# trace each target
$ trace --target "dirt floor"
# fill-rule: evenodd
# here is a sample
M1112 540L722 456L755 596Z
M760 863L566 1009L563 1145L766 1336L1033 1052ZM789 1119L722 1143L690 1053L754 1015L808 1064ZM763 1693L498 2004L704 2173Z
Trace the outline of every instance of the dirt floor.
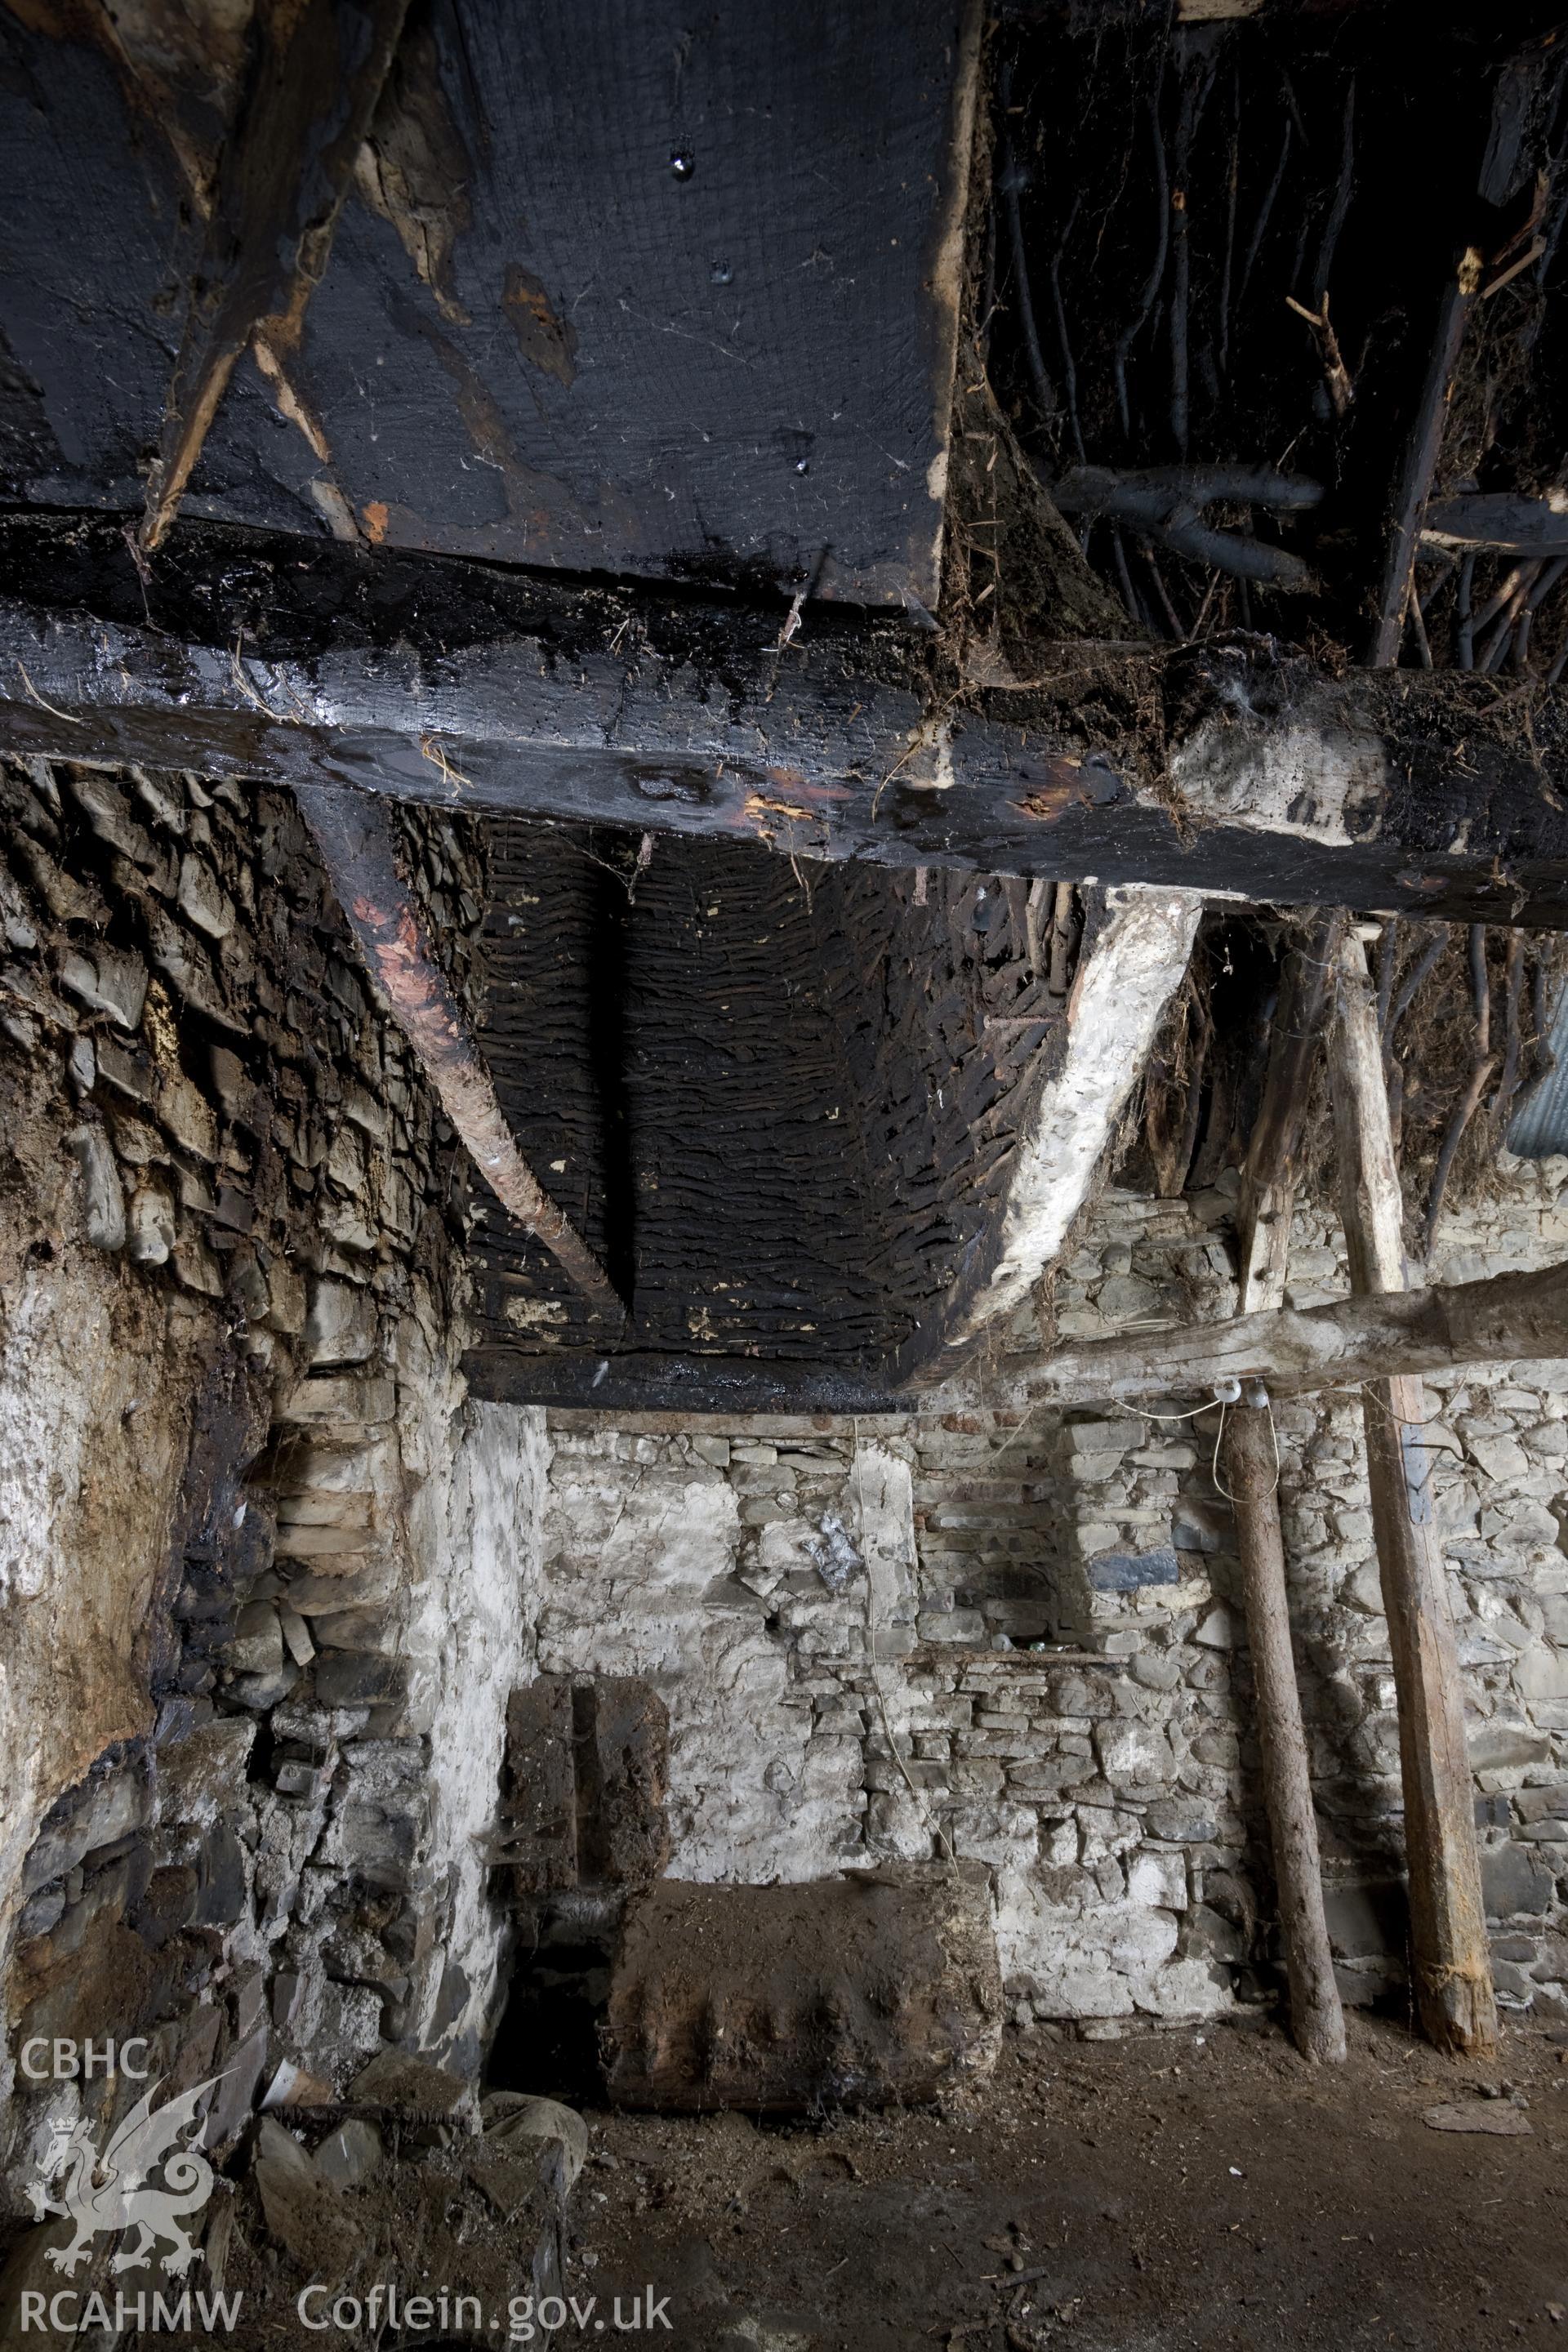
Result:
M1231 2348L1419 2347L1423 2352L1568 2339L1568 2046L1538 2031L1510 2031L1496 2064L1449 2063L1395 2026L1354 2017L1343 2070L1309 2070L1275 2029L1163 2032L1100 2044L1009 2034L996 2076L963 2110L756 2125L734 2113L692 2120L592 2113L590 2158L575 2192L570 2284L628 2318L633 2294L668 2297L668 2334L655 2319L653 2337L689 2352L904 2352L927 2346L985 2352L1061 2345L1065 2352L1231 2352ZM1490 2128L1440 2131L1423 2117L1440 2105Z

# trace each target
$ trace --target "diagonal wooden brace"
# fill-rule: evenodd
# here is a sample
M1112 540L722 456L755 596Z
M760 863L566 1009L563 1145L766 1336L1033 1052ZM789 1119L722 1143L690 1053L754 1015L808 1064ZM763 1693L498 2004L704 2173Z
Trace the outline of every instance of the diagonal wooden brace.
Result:
M373 796L321 786L300 786L296 801L374 981L479 1171L503 1206L552 1254L574 1286L607 1324L618 1328L626 1320L626 1307L601 1265L561 1209L549 1198L521 1154L499 1103L492 1080L474 1048L463 1013L434 955L395 856L390 803Z

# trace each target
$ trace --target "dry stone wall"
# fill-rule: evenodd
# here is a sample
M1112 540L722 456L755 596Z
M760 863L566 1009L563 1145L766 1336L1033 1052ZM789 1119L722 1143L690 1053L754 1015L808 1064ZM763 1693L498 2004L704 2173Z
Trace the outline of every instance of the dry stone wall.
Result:
M0 766L0 1073L6 1151L0 1179L0 1431L6 1440L0 1491L0 1924L7 2009L1 2163L15 2201L55 2121L134 2095L127 2079L32 2083L16 2063L27 2042L151 2036L153 2073L222 2077L206 2139L221 2148L261 2100L319 2100L387 2043L475 2067L494 2005L502 1937L486 1873L507 1692L526 1671L542 1420L463 1401L462 1161L405 1047L372 1001L307 839L285 797L179 776L38 762ZM408 863L454 945L457 982L485 892L471 842L437 818L410 820Z
M1429 1451L1465 1681L1483 1878L1502 2004L1564 2012L1563 1899L1568 1894L1568 1362L1474 1368L1430 1381L1433 1419L1419 1439ZM1347 1991L1373 1996L1402 1984L1401 1798L1392 1665L1375 1563L1357 1396L1331 1392L1276 1407L1282 1457L1282 1512L1334 1935ZM1109 1646L1206 1643L1237 1676L1236 1727L1251 1786L1250 1699L1227 1508L1213 1479L1214 1417L1163 1429L1155 1446L1126 1444L1127 1422L1085 1423L1071 1436L1083 1471L1064 1543L1068 1578ZM1216 1236L1231 1208L1223 1190L1181 1204L1109 1196L1094 1234L1060 1272L1056 1302L1059 1328L1079 1337L1231 1309L1235 1298ZM1437 1237L1432 1277L1455 1282L1568 1257L1565 1163L1503 1160L1497 1196L1448 1215ZM1331 1216L1309 1209L1295 1221L1288 1295L1292 1304L1313 1306L1348 1288L1342 1238ZM1181 1582L1142 1581L1118 1600L1099 1587L1171 1570L1150 1546L1164 1523ZM1214 1606L1201 1612L1205 1573Z
M552 1671L647 1674L671 1708L676 1875L746 1881L815 1876L881 1856L955 1853L987 1864L1014 2020L1113 2034L1131 2019L1194 2020L1273 1997L1279 1980L1230 1508L1214 1476L1215 1419L978 1412L905 1420L645 1421L618 1429L588 1413L553 1413L539 1653ZM1483 1873L1503 2007L1568 2017L1568 1363L1489 1368L1434 1383L1433 1456L1465 1674ZM1403 2000L1405 1930L1396 1717L1364 1477L1358 1398L1331 1394L1278 1408L1294 1622L1322 1831L1331 1931L1348 1998ZM1234 1198L1225 1190L1167 1202L1110 1191L1088 1216L1054 1286L1057 1327L1086 1338L1224 1314L1235 1304L1226 1233ZM1449 1215L1434 1264L1443 1280L1568 1256L1562 1163L1504 1163L1498 1199ZM1290 1296L1307 1305L1345 1290L1342 1242L1331 1217L1308 1210L1296 1222ZM1038 1345L1023 1317L1014 1344Z
M671 1710L672 1874L748 1882L810 1878L882 1859L952 1854L988 1865L1013 2015L1111 2025L1122 2016L1203 2017L1226 2006L1250 1953L1238 1743L1226 1716L1226 1665L1202 1645L1151 1687L1127 1654L1069 1644L1037 1650L999 1630L1023 1614L1014 1590L1034 1580L1044 1596L1031 1612L1042 1627L1050 1582L1039 1526L1062 1509L1054 1441L991 1413L926 1422L800 1420L626 1432L598 1427L587 1414L552 1414L551 1498L545 1526L539 1659L552 1672L644 1674Z

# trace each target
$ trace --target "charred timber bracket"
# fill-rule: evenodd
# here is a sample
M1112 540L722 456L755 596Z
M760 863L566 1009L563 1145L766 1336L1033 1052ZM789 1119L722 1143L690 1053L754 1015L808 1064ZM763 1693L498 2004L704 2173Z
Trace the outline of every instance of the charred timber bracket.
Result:
M967 688L941 668L942 643L900 622L810 607L794 642L780 645L783 613L715 596L588 583L428 559L184 525L144 589L113 524L0 518L0 748L24 754L129 761L287 784L347 784L403 798L572 821L755 840L785 856L1165 885L1268 902L1396 909L1456 919L1568 929L1568 715L1559 699L1459 673L1353 673L1337 679L1263 638L1159 649L1054 641L1033 649L1027 689Z
M408 0L303 0L302 6L258 6L252 20L252 62L237 120L220 153L203 248L192 278L184 331L139 536L143 548L155 549L165 538L237 362L256 336L275 365L297 345L309 298L324 271L337 219L397 40Z
M459 1137L497 1200L554 1255L565 1275L613 1331L625 1322L626 1307L597 1261L562 1211L549 1199L521 1152L500 1109L490 1076L475 1053L461 1010L437 962L396 865L388 805L363 794L303 785L296 793L300 813L315 839L336 896L394 1018L404 1033Z

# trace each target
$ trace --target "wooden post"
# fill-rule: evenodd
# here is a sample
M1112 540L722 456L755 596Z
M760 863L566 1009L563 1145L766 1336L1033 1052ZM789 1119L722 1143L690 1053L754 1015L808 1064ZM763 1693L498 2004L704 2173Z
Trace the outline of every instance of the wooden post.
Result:
M1420 527L1436 468L1458 362L1468 324L1479 291L1482 270L1480 252L1467 247L1444 293L1434 345L1402 466L1378 614L1367 657L1373 667L1397 665L1413 584Z
M1397 1694L1415 1998L1424 2028L1437 2047L1470 2053L1488 2052L1497 2042L1497 2017L1474 1829L1473 1784L1466 1749L1463 1702L1443 1554L1434 1518L1429 1455L1420 1442L1420 1425L1431 1417L1426 1390L1418 1377L1404 1376L1363 1383L1363 1412L1372 1509ZM1330 1052L1331 1087L1352 1286L1356 1293L1396 1292L1405 1286L1402 1196L1394 1149L1374 1002L1362 940L1348 929L1336 948Z
M1342 2063L1347 2055L1343 2018L1329 1944L1308 1750L1291 1644L1275 1434L1265 1389L1252 1381L1226 1415L1222 1455L1235 1515L1256 1694L1264 1785L1289 1990L1291 2032L1301 2054L1314 2062ZM1326 994L1323 950L1328 927L1320 923L1309 941L1290 954L1276 1014L1265 1090L1243 1178L1239 1235L1241 1265L1238 1313L1278 1308L1283 1298L1290 1221L1310 1068Z
M1284 1549L1278 1494L1279 1465L1267 1402L1242 1403L1227 1411L1224 1448L1225 1473L1234 1502L1263 1768L1263 1780L1289 1990L1291 2033L1304 2057L1316 2062L1342 2063L1346 2054L1345 2029L1328 1938L1308 1752L1290 1638Z

